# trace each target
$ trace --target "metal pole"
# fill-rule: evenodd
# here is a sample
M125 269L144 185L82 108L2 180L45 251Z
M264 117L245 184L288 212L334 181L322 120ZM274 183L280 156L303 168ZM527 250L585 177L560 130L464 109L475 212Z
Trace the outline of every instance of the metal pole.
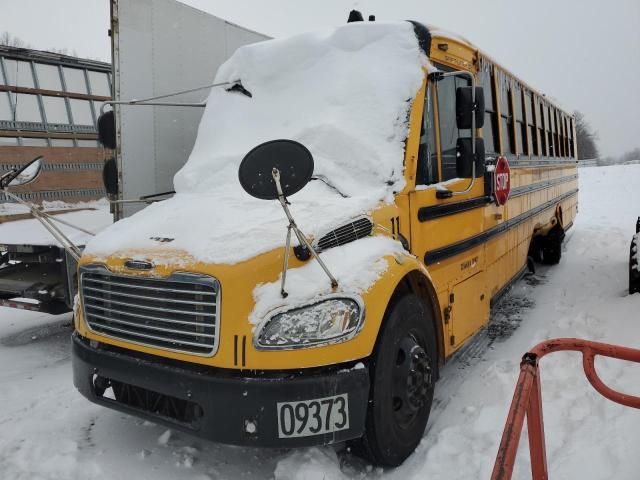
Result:
M57 222L87 234L93 236L97 235L95 233L80 227L72 224L64 220L58 218L45 212L39 212L44 215L49 219Z
M304 244L318 262L331 281L331 287L335 289L338 285L338 282L321 259L316 251L302 232L297 226L288 208L286 200L284 196L280 181L280 173L278 169L274 167L272 170L272 176L274 180L278 194L278 198L289 221L289 228L293 230L301 244ZM288 244L286 255L288 260L288 252L289 246ZM286 276L286 271L284 271L282 276Z
M149 97L141 99L136 99L121 101L110 100L102 103L100 110L100 114L104 113L104 109L106 105L139 105L162 106L177 106L198 107L202 107L206 106L206 102L189 102L185 103L177 102L154 102L152 101L175 96L212 88L220 86L231 85L238 83L239 79L233 81L223 82L210 84L203 86L180 91L166 94Z
M12 198L18 203L29 208L30 212L49 232L54 238L60 242L68 253L77 261L79 261L81 254L80 249L56 226L48 219L48 215L41 212L33 205L26 202L16 195L10 192L6 188L2 190L6 196Z
M523 362L521 365L521 369L510 408L491 477L492 480L510 480L512 476L518 447L524 422L524 419L527 412L528 402L537 367Z
M283 268L281 284L281 295L284 299L289 295L285 290L286 277L288 269L288 264L290 248L291 234L292 226L290 222L287 228L287 233L285 249L283 263Z
M540 371L536 367L535 374L531 388L529 404L527 410L527 422L532 476L533 480L548 480L548 472L543 416L540 377Z

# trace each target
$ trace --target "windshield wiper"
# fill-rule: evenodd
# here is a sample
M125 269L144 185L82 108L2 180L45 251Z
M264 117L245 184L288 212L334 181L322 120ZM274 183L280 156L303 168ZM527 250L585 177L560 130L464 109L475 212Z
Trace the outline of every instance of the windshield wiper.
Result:
M238 92L250 98L252 98L252 96L251 92L246 89L242 84L240 80L237 80L232 86L226 89L227 92Z
M337 187L330 182L326 176L322 175L315 175L311 177L311 180L319 180L326 184L327 186L336 192L341 196L344 198L348 198L349 196L340 191Z

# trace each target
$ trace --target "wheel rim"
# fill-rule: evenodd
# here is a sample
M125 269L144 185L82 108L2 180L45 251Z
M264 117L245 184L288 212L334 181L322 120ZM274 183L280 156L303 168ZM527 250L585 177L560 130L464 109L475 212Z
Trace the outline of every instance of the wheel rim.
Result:
M425 405L432 385L432 371L429 357L414 335L408 334L397 345L393 375L392 404L393 414L397 424L403 428L408 427Z

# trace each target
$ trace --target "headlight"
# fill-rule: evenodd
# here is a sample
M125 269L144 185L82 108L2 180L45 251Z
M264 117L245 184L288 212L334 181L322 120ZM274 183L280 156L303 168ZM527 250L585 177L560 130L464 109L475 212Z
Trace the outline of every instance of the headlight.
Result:
M355 336L362 326L364 315L364 307L360 298L350 297L334 297L309 305L277 313L264 323L258 334L256 342L256 349L289 349L307 347L328 343L333 343L345 341Z

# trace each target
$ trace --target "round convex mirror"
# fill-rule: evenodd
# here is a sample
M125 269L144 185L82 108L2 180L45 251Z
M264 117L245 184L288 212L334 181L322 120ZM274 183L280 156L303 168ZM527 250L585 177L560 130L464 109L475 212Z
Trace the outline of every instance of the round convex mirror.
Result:
M42 167L42 156L36 158L26 165L20 170L18 171L9 183L9 186L18 186L25 185L33 181L38 175Z
M280 173L280 181L285 198L291 196L303 188L310 181L314 168L313 157L308 149L297 141L283 139L266 142L252 149L242 160L239 170L239 181L244 190L252 196L260 199L271 200L279 198L272 174L273 168L277 168Z

